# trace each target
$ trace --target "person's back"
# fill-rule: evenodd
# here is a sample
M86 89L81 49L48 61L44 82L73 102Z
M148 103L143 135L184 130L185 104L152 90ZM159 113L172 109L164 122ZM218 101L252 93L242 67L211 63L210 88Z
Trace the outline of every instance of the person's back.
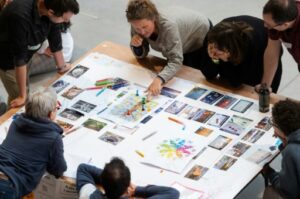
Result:
M66 163L63 156L63 146L61 134L63 130L49 118L41 117L35 117L26 110L26 113L16 116L10 127L6 138L0 146L0 172L3 172L13 184L19 197L23 196L31 192L35 188L46 171L55 176L60 177L66 169ZM53 114L47 111L47 107L50 107L56 110L56 98L50 96L55 96L54 90L50 92L46 90L47 91L37 91L42 93L34 93L33 98L29 97L29 102L31 99L33 103L28 102L26 103L27 109L32 109L32 105L40 108L34 108L39 113L43 108L49 114ZM37 95L38 95L48 98L48 99L41 100ZM52 103L48 101L52 99Z

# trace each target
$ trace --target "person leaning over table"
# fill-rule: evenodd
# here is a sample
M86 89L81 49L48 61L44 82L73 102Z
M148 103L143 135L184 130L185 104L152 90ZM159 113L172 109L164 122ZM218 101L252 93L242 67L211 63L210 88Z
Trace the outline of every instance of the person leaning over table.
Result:
M267 30L264 26L264 21L256 17L246 16L237 16L224 19L209 31L205 39L202 50L199 54L199 68L205 77L209 79L219 78L228 81L231 86L238 87L242 84L246 84L251 86L255 86L260 83L264 70L263 66L264 54L268 41L268 37ZM282 71L280 56L276 73L271 85L273 92L277 92L280 83Z
M281 198L288 199L299 199L300 197L300 131L300 101L285 100L277 102L272 109L272 118L269 120L272 125L274 129L274 136L279 138L282 142L283 148L281 151L282 156L281 165L281 170L277 172L267 164L264 167L262 171L263 175L269 182L271 186L266 188L263 199L277 199Z
M264 72L263 77L261 81L262 84L265 83L270 86L273 79L276 71L279 64L281 51L281 43L285 46L294 59L298 65L298 70L300 71L300 12L300 2L295 0L269 0L265 5L263 9L263 18L265 26L268 30L269 37L268 44L264 57ZM256 86L256 90L259 90L260 84Z
M9 127L7 135L0 147L0 198L20 198L28 194L34 190L40 181L46 171L56 177L60 177L67 168L66 162L64 156L63 144L61 135L63 131L62 128L52 121L56 119L57 103L57 97L55 91L50 88L44 89L41 88L29 94L25 106L25 113L16 116Z
M132 197L158 199L179 199L179 193L176 189L169 187L150 185L144 187L136 186L131 183L131 176L129 168L125 164L121 159L114 157L110 162L106 164L103 170L91 165L84 164L80 164L77 171L76 184L77 189L79 192L79 198L82 199L88 198L99 199L118 199ZM100 185L103 189L95 187Z
M170 80L182 66L182 64L194 67L194 62L197 57L194 57L195 52L201 48L204 38L210 27L210 22L208 18L203 15L192 10L176 7L170 7L164 10L158 11L155 5L149 0L130 0L127 6L126 15L128 21L131 25L131 40L130 44L133 54L139 59L145 58L148 54L150 45L152 49L161 52L163 56L167 58L167 64L148 87L149 94L156 95L160 93L163 84Z
M28 83L27 76L28 74L26 65L32 56L40 47L42 42L47 38L49 42L50 48L56 61L58 73L62 73L70 69L70 65L65 65L62 52L62 44L60 32L58 24L64 22L68 22L73 15L79 13L79 6L76 0L15 0L8 4L0 13L0 61L0 77L9 96L8 101L8 105L11 107L18 107L24 104L27 94L26 86Z

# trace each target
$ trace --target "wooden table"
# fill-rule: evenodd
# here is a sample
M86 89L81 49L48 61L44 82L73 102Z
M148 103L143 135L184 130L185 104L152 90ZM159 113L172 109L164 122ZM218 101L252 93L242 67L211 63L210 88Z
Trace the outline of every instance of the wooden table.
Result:
M102 53L122 61L141 66L157 71L161 69L163 65L167 62L160 58L153 56L149 56L143 60L137 60L132 53L128 46L124 46L108 41L104 41L97 46L93 49L89 51L79 59L73 63L73 67L74 66L89 54L95 52ZM207 85L207 86L222 90L236 94L254 99L258 99L258 96L253 87L244 85L238 89L227 86L224 86L223 82L218 82L216 81L210 82L206 80L200 71L190 67L185 66L176 74L176 78L177 77L188 80ZM19 109L10 109L7 113L0 117L0 125L18 110ZM285 98L285 97L275 94L271 94L271 102L272 104L276 102ZM50 84L61 76L57 73L50 82L48 82L46 86Z

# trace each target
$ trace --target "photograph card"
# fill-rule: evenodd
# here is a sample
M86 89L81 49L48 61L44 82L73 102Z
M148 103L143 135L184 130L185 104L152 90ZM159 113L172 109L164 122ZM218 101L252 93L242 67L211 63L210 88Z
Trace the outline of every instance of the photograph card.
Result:
M224 95L215 91L211 91L210 93L200 100L203 102L208 104L212 104L211 105L218 101L218 100L224 96Z
M269 122L270 117L266 117L268 116L265 117L261 120L259 122L255 127L266 131L270 130L272 127L272 126Z
M109 131L106 132L98 138L101 140L105 142L109 143L113 145L116 145L120 143L124 138L124 137L118 135L111 132L107 132Z
M67 75L72 76L70 77L78 78L83 75L86 71L88 71L89 68L86 67L81 65L78 65L72 69Z
M243 155L250 147L250 145L240 142L237 143L230 148L227 152L227 154L237 157L239 157Z
M231 138L220 135L218 135L218 137L213 140L208 146L209 146L218 150L221 150L231 142L232 140Z
M232 97L227 95L225 95L219 102L214 105L217 106L221 108L227 109L237 101L237 98Z
M56 123L65 131L67 131L71 129L71 127L72 129L74 125L71 124L64 121L58 120L56 120Z
M243 100L239 100L231 109L231 110L242 113L246 112L253 104L253 102L245 100L241 99Z
M195 114L193 118L191 119L198 122L203 123L207 122L215 113L215 112L203 109L198 109L200 110L196 113Z
M84 100L80 100L78 101L71 107L80 111L82 111L88 113L92 111L96 106L96 105L83 101Z
M203 88L197 87L195 87L184 96L191 99L197 100L208 90Z
M207 137L214 131L212 130L201 126L194 132L197 134L202 136Z
M79 88L75 86L74 86L62 94L62 96L70 100L74 99L74 98L80 94L82 91L83 93L83 89Z
M177 90L167 87L163 87L161 90L161 91L160 95L164 95L165 96L173 99L177 97L181 92Z
M237 161L237 159L224 155L214 166L214 168L226 171Z
M166 112L177 115L177 114L187 106L187 104L176 100L177 101L174 101L166 110L165 108L165 112Z
M215 114L214 114L210 120L208 122L209 125L214 126L220 128L226 121L227 119L228 121L229 116L227 115L217 113Z
M84 114L78 111L67 108L63 110L59 115L60 116L67 119L74 121L78 120L80 117L84 116Z
M87 128L97 131L99 131L107 125L106 123L102 122L92 119L89 119L82 124L82 125Z
M251 129L242 139L242 140L252 143L254 143L262 137L265 133L264 131L256 129Z
M221 130L234 135L239 135L244 132L244 131L253 121L253 120L246 118L235 115L234 115L219 129Z
M185 177L193 180L197 180L196 181L200 179L208 170L208 169L209 168L198 165L194 165L187 173L185 176Z
M63 80L59 80L57 81L53 84L52 83L52 88L54 89L57 94L71 84Z

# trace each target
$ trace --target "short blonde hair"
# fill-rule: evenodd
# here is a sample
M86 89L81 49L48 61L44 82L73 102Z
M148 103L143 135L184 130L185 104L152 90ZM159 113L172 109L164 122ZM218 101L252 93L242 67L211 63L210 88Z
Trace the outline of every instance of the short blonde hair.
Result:
M43 88L41 87L30 93L26 101L25 108L25 112L27 116L35 118L49 118L49 113L55 110L56 109L57 101L57 96L55 92L52 88Z

